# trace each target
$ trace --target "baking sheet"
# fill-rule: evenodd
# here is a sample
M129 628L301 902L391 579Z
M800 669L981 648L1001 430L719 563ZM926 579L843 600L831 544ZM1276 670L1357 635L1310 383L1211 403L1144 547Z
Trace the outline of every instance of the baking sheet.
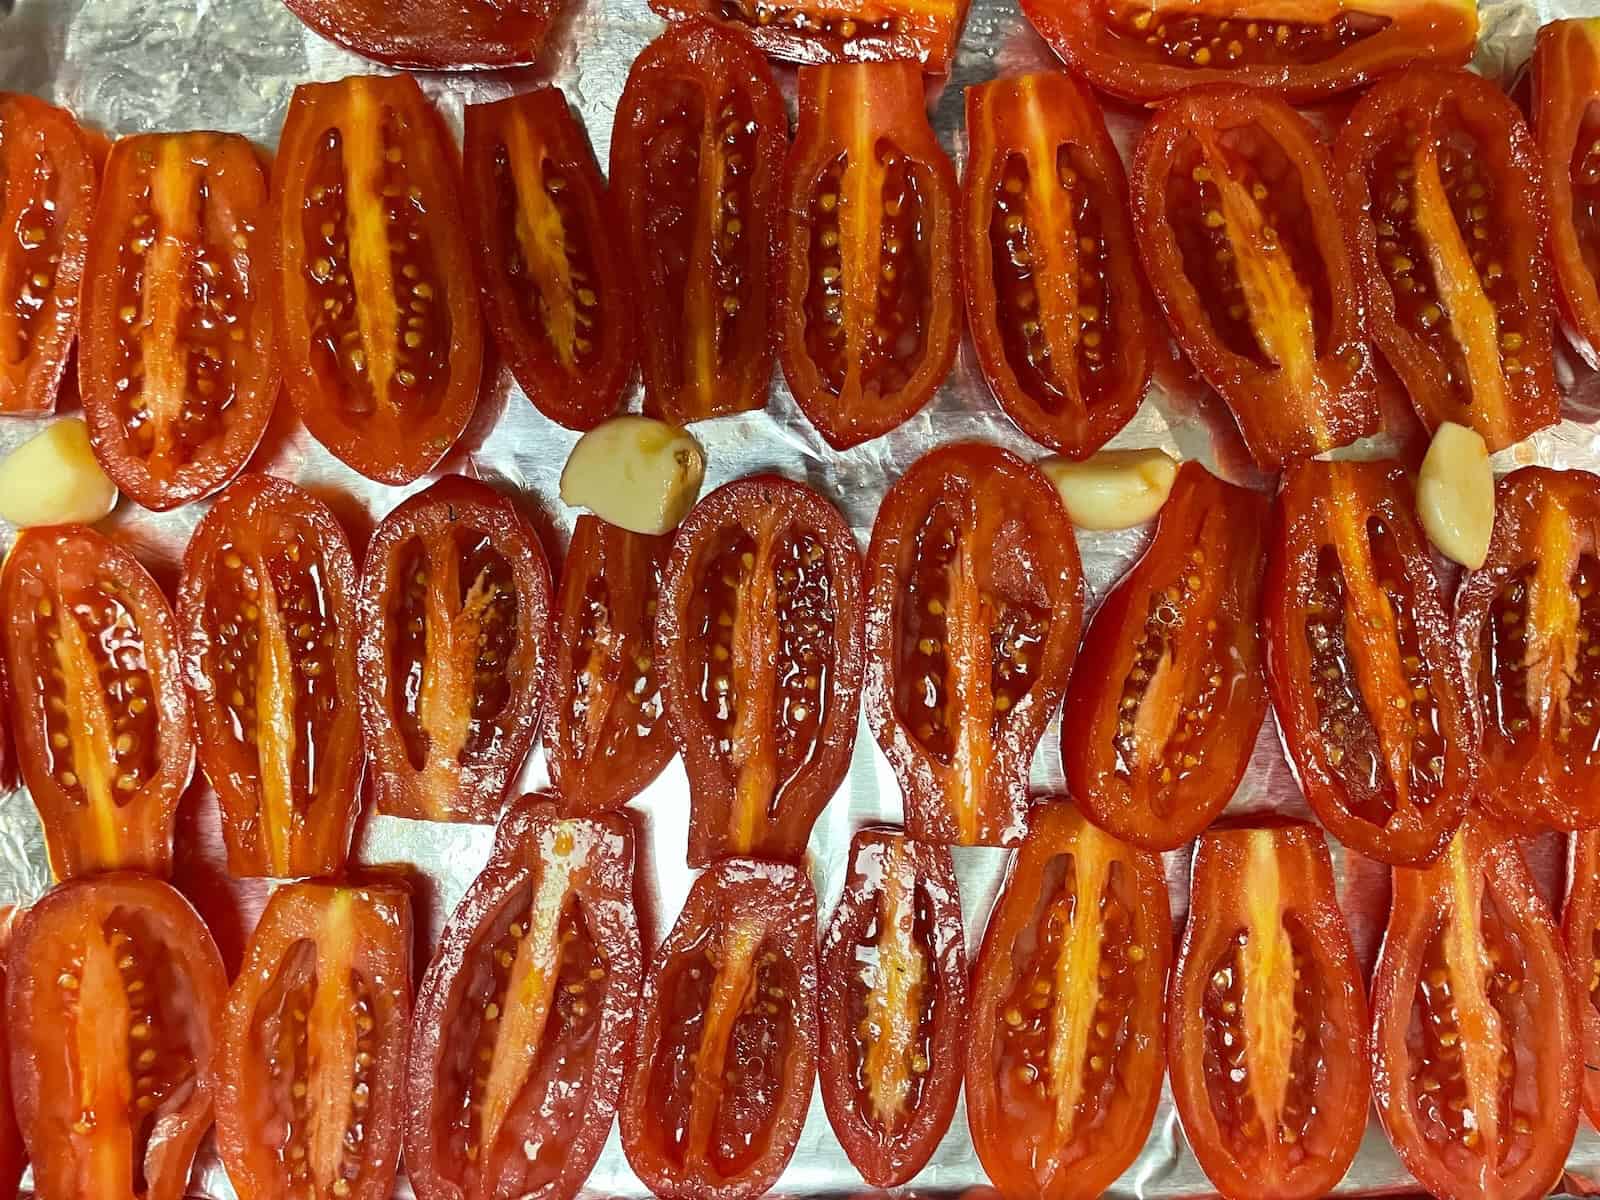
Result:
M151 130L218 129L240 132L270 149L295 84L377 69L304 29L278 0L0 0L0 89L32 92L71 108L85 123L116 135ZM969 343L932 406L885 438L842 454L831 451L803 420L779 375L768 410L695 426L709 456L706 488L768 468L809 482L841 507L864 547L883 490L920 454L937 443L980 437L1037 458L1042 452L1012 427L988 396ZM579 0L535 69L421 79L457 131L463 104L502 97L540 82L557 82L583 116L600 162L608 158L612 114L633 56L662 28L643 0ZM540 416L501 369L487 383L477 419L443 467L516 489L540 514L554 568L576 516L556 497L559 471L576 436ZM357 831L359 862L411 864L423 882L421 922L432 938L489 853L491 830L366 816ZM959 168L966 157L960 89L988 78L1054 65L1012 0L974 0L952 77L929 83L935 127ZM1221 475L1261 486L1221 405L1174 367L1163 372L1150 397L1114 446L1157 446L1204 461ZM177 882L201 907L232 967L270 885L229 880L224 871L213 794L198 778L180 816ZM359 549L377 519L412 491L375 485L331 458L292 419L285 401L251 467L293 479L333 504ZM901 802L892 776L863 725L848 780L816 826L808 859L826 915L841 890L850 834L863 823L899 820ZM643 834L642 867L654 878L655 902L644 916L651 944L664 935L692 880L684 864L688 787L676 760L635 805ZM1600 386L1593 373L1561 362L1568 419L1496 458L1502 471L1529 462L1600 469ZM1484 5L1478 67L1510 84L1526 60L1539 24L1595 6L1595 0L1498 0ZM1211 1189L1186 1145L1167 1092L1145 1151L1113 1189L1116 1196L1169 1198L1203 1195ZM0 798L0 903L26 903L49 886L40 826L26 794ZM817 1096L796 1154L774 1195L855 1196L867 1190L838 1147ZM157 516L124 501L106 524L126 539L171 593L179 558L204 504ZM1388 905L1387 873L1334 847L1343 903L1362 957L1370 970ZM1231 811L1306 811L1285 765L1270 716ZM926 1195L958 1195L985 1182L959 1111L949 1135L911 1189ZM975 948L1007 858L1001 850L955 851L971 946ZM1099 598L1143 547L1146 530L1078 535L1091 592ZM1374 1121L1342 1192L1379 1193L1415 1190ZM631 1198L648 1194L627 1166L614 1130L585 1195ZM1600 1185L1600 1139L1585 1122L1568 1167L1571 1191ZM215 1200L235 1197L208 1141L197 1160L190 1195ZM1056 726L1038 751L1033 780L1041 794L1061 790ZM1178 929L1186 911L1187 849L1166 856ZM1555 894L1561 846L1548 841L1533 848L1543 883ZM0 452L32 435L38 421L0 420ZM1136 111L1113 110L1112 129L1125 148L1141 121ZM1353 452L1416 451L1417 440L1379 438ZM522 778L530 789L545 781L542 759L535 753ZM792 108L793 70L778 69ZM396 1197L413 1196L402 1175Z

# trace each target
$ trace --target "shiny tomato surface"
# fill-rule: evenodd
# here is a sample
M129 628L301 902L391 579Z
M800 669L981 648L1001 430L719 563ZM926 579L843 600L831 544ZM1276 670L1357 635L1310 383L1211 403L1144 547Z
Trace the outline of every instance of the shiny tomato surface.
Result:
M713 19L750 38L758 48L774 58L805 64L915 60L930 74L940 74L950 67L968 7L968 0L651 0L651 8L672 20L699 16Z
M7 1029L8 1022L0 1022L0 1197L14 1197L27 1161L27 1154L14 1110L9 1064L9 1045L11 1037ZM6 960L15 913L9 907L0 909L0 998L5 994L7 969Z
M535 63L547 34L563 7L558 0L451 0L447 6L424 0L284 0L291 12L321 35L361 55L399 67L432 70L508 67Z
M1532 63L1532 109L1534 137L1549 200L1549 245L1561 314L1569 340L1591 367L1600 366L1600 223L1600 117L1595 108L1600 99L1600 17L1551 21L1538 31Z
M1584 831L1570 838L1566 897L1562 915L1563 941L1578 994L1584 1067L1582 1104L1591 1124L1600 1127L1600 1062L1600 831Z

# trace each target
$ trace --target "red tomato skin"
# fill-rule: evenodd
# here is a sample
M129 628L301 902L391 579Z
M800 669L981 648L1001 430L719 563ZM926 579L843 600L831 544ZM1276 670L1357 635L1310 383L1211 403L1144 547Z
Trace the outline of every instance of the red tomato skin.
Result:
M491 69L531 65L538 59L549 29L560 13L558 0L522 0L510 7L487 0L456 0L445 10L424 0L394 0L378 4L375 0L283 0L292 13L318 34L364 57L396 67L423 70Z
M952 61L968 9L966 0L940 0L934 4L880 3L858 0L824 0L806 7L807 23L786 20L783 8L758 9L714 3L709 0L651 0L651 9L669 20L709 19L747 38L772 59L804 65L850 62L917 61L929 75L945 74Z
M1531 69L1533 132L1549 197L1550 254L1553 262L1557 297L1568 341L1590 367L1600 367L1600 286L1585 260L1581 236L1576 223L1575 176L1586 111L1600 95L1600 23L1593 18L1556 20L1542 26L1537 33Z
M6 1022L0 1022L0 1197L14 1197L27 1161L27 1154L17 1122L13 1103L9 1064L9 1040ZM8 908L0 911L0 1007L3 1007L6 985L6 955L16 914Z
M1575 833L1569 840L1566 898L1562 914L1562 935L1578 996L1584 1063L1582 1104L1591 1124L1600 1129L1600 1072L1595 1069L1600 1063L1600 1006L1596 1002L1594 979L1600 968L1600 946L1596 943L1600 929L1600 831L1588 830Z

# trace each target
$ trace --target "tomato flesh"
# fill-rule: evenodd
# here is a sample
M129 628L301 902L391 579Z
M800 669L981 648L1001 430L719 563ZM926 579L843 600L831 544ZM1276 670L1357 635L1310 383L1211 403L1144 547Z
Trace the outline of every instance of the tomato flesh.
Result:
M928 123L921 74L914 63L852 63L800 70L800 117L787 168L787 215L782 283L782 362L785 376L808 419L835 449L847 448L889 432L924 406L951 368L960 333L958 282L952 267L957 252L957 184L955 172Z
M1188 927L1171 986L1168 1031L1174 1093L1186 1134L1209 1178L1225 1196L1320 1197L1341 1182L1360 1145L1369 1109L1368 1013L1360 967L1336 897L1331 862L1321 832L1310 824L1213 830L1202 835L1194 859Z
M408 1168L421 1200L471 1195L574 1197L592 1168L609 1131L619 1094L642 968L639 933L632 903L634 852L632 828L622 818L562 819L549 801L529 796L512 809L497 834L494 855L451 919L419 994L409 1069Z
M699 866L728 854L753 854L799 861L814 822L847 773L857 727L862 670L861 566L853 535L835 508L809 487L774 476L755 476L729 483L702 500L681 526L665 568L655 640L660 652L666 716L689 771L691 798L689 862Z
M1593 1069L1593 1064L1600 1064L1600 831L1583 831L1572 837L1568 862L1566 898L1562 914L1562 935L1579 1001L1580 1025L1584 1066L1582 1103L1591 1123L1600 1125L1600 1074Z
M547 763L568 812L598 812L621 807L646 787L667 764L675 750L663 711L661 678L655 662L655 621L658 614L661 576L671 539L630 533L586 513L578 518L567 554L557 605L559 617L549 735L546 740Z
M16 1120L10 1075L9 1036L6 1026L9 1022L0 1022L0 1064L6 1064L0 1070L0 1196L14 1196L27 1162L27 1155ZM0 910L0 997L5 996L7 971L6 954L10 941L15 913L8 907Z
M36 414L52 411L78 324L79 292L98 190L95 152L89 138L68 112L24 95L0 93L0 228L6 232L0 238L0 413Z
M765 406L772 366L771 243L778 215L780 175L788 123L782 97L763 57L743 36L707 21L693 20L671 26L635 59L618 106L612 142L610 177L635 278L646 413L679 424Z
M1600 201L1600 18L1553 20L1538 31L1532 63L1534 135L1550 201L1550 245L1560 306L1569 340L1590 366L1600 366Z
M247 475L227 489L202 519L186 553L179 602L186 679L195 704L201 763L219 797L231 874L294 877L339 874L345 862L355 819L363 764L358 706L348 702L356 692L355 563L343 531L329 508L298 487L268 476Z
M966 1094L971 1135L987 1174L1007 1200L1097 1197L1135 1159L1150 1130L1163 1076L1163 990L1172 944L1168 899L1159 859L1117 841L1083 820L1069 803L1048 801L1036 808L1028 838L1021 845L989 922L973 977L972 1025L966 1069Z
M513 503L481 482L449 475L401 504L382 521L369 544L362 576L358 617L362 632L358 655L363 723L375 777L376 803L382 812L419 819L494 822L510 780L530 748L541 719L551 606L549 572L535 531Z
M623 1146L634 1172L661 1198L737 1200L759 1196L770 1188L794 1152L814 1085L817 1055L816 1004L815 897L805 873L792 866L727 858L696 879L682 913L657 954L644 987L634 1051L620 1114Z
M202 1070L221 1041L220 1016L227 980L218 951L201 919L179 894L156 880L128 873L70 882L54 890L28 912L17 929L10 954L6 1020L11 1038L11 1081L39 1195L70 1200L139 1196L154 1200L182 1200L195 1150L210 1125L213 1090Z
M383 483L407 484L437 464L460 436L477 403L482 361L481 319L455 180L458 167L439 118L409 75L353 78L330 84L306 84L296 87L281 139L274 180L279 262L280 341L290 399L311 433L351 468Z
M1065 690L1081 622L1083 582L1073 530L1053 486L1036 469L997 447L963 443L930 451L891 488L878 514L868 555L867 718L906 796L906 827L913 838L950 844L1015 844L1027 828L1027 773L1046 720Z
M716 19L751 39L764 52L777 59L806 64L846 62L916 60L931 74L939 74L949 68L968 8L965 0L658 0L651 0L652 9L671 19L697 15Z
M1430 1193L1450 1199L1488 1195L1514 1199L1544 1195L1557 1180L1576 1131L1582 1059L1577 990L1569 976L1557 929L1537 894L1516 842L1488 818L1473 815L1457 832L1440 863L1426 870L1396 869L1392 910L1373 986L1373 1042L1374 1086L1380 1119L1403 1162Z
M552 0L454 0L445 10L426 0L284 0L291 12L317 33L358 54L395 66L426 70L520 66L535 63L560 6Z
M97 456L120 489L151 509L167 509L208 495L236 475L262 439L280 384L269 295L271 266L266 178L252 145L238 134L142 134L120 140L110 151L87 263L79 373L82 398Z

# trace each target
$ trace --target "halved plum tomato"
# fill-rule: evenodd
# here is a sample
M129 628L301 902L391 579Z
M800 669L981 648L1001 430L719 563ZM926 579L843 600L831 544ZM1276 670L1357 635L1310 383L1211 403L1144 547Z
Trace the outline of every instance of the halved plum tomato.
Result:
M1033 439L1075 459L1094 453L1136 412L1166 337L1136 258L1123 165L1099 108L1081 84L1062 72L1044 72L968 87L965 94L967 132L971 143L963 186L963 271L967 319L987 385L1009 417Z
M610 1131L622 1082L643 969L640 936L633 904L634 848L632 828L622 815L564 819L546 798L529 796L512 808L498 830L493 855L452 916L419 993L408 1067L407 1165L420 1200L537 1196L544 1200L570 1200L583 1186Z
M774 358L773 245L778 229L782 163L788 126L783 100L766 60L741 34L701 19L672 25L634 60L616 111L610 153L610 180L625 250L634 272L634 339L640 351L647 414L678 424L765 407Z
M934 75L949 69L968 9L968 0L650 0L651 8L669 19L704 17L717 20L751 39L759 49L775 58L803 64L912 60Z
M11 1081L20 1128L30 1152L37 1195L55 1200L183 1200L195 1150L212 1123L213 1089L204 1067L226 1040L221 1025L227 978L219 952L199 915L176 890L147 876L119 873L69 882L51 891L28 911L16 930L9 955L6 1012Z
M543 87L496 103L465 107L465 196L487 317L499 350L528 397L545 416L569 428L587 430L615 413L634 367L633 310L628 268L607 193L584 131L559 89Z
M787 381L806 416L834 449L844 449L882 435L906 421L927 403L950 370L961 335L957 174L929 125L922 76L915 62L812 66L799 70L799 113L796 139L786 163L784 248L780 263L780 357Z
M665 566L655 633L656 661L667 720L684 759L690 786L689 864L698 867L730 854L796 861L803 855L813 824L846 776L857 733L862 672L861 560L852 532L832 504L807 486L774 475L758 475L728 483L700 501L680 527Z
M79 320L79 294L97 196L96 149L70 113L26 95L0 92L0 273L0 414L35 414L53 411Z
M1269 91L1215 85L1180 94L1160 107L1137 144L1132 180L1134 222L1144 266L1177 340L1200 374L1225 400L1255 461L1268 471L1376 432L1379 426L1376 380L1364 331L1362 294L1330 182L1332 166L1321 138L1307 121Z
M1390 865L1420 865L1433 861L1444 848L1471 798L1479 762L1479 733L1451 638L1451 626L1407 475L1395 462L1312 461L1290 470L1280 493L1262 610L1270 692L1290 767L1315 814L1343 845Z
M1562 920L1563 940L1579 998L1580 1026L1584 1060L1582 1104L1591 1122L1600 1127L1600 830L1579 832L1570 839L1566 897Z
M426 70L509 67L534 64L561 7L559 0L453 0L444 8L428 0L284 0L291 12L317 33L362 56L394 66Z
M513 501L480 481L449 475L404 502L382 520L368 544L360 585L358 666L362 719L378 810L415 819L492 823L539 730L551 640L551 587L549 570L535 530Z
M270 293L274 277L266 175L250 141L235 133L139 134L118 140L108 157L85 268L79 356L80 392L96 456L117 487L147 508L165 510L210 494L235 477L261 441L281 388Z
M1066 695L1061 756L1069 789L1091 822L1147 851L1171 850L1192 840L1223 811L1242 779L1267 709L1264 649L1258 626L1271 504L1266 495L1224 482L1190 460L1180 470L1145 554L1104 600L1089 624Z
M1417 413L1430 431L1446 420L1475 428L1494 452L1557 420L1559 403L1552 358L1553 301L1546 253L1546 195L1534 142L1521 113L1494 82L1472 73L1418 67L1379 83L1355 106L1338 136L1335 159L1341 206L1364 287L1371 336L1407 389Z
M285 1200L289 1198L389 1200L401 1150L403 1077L410 1024L412 921L409 895L401 886L306 883L289 884L272 893L245 950L240 973L226 1000L221 1046L212 1066L220 1157L241 1200Z
M1600 477L1584 471L1526 467L1497 482L1495 522L1486 563L1466 576L1456 596L1455 635L1482 727L1482 762L1478 790L1483 800L1516 830L1600 828L1600 653L1591 652L1600 640Z
M27 1160L26 1150L16 1120L9 1069L9 1035L6 1028L7 1022L0 1021L0 1197L15 1197ZM0 1012L3 1010L7 974L6 959L15 915L10 907L0 908Z
M594 813L619 808L640 793L672 759L675 749L663 710L661 681L655 663L655 629L662 572L672 539L629 532L586 513L578 518L565 560L560 586L546 762L567 813Z
M1556 926L1539 895L1515 839L1486 814L1474 813L1461 825L1440 862L1427 869L1395 869L1391 912L1373 983L1373 1086L1380 1119L1402 1162L1428 1191L1442 1200L1528 1200L1545 1195L1557 1181L1576 1133L1583 1074L1578 989L1571 978Z
M749 1200L769 1190L795 1151L813 1090L817 1063L816 898L806 874L795 866L728 858L696 878L679 917L655 957L645 982L620 1114L621 1141L631 1167L655 1195L666 1200Z
M476 282L457 187L459 159L440 118L411 76L364 76L296 86L283 127L273 177L278 266L278 340L289 397L312 435L352 469L385 484L406 484L433 468L454 445L475 410L482 376L483 338Z
M171 872L174 824L179 801L193 774L195 751L190 707L183 687L176 620L159 586L128 550L86 526L70 525L24 530L17 536L0 575L6 662L20 770L42 820L52 869L58 880L122 867L165 877Z
M1228 1200L1314 1200L1330 1193L1345 1175L1360 1145L1369 1110L1368 1011L1361 969L1337 899L1330 857L1321 829L1306 822L1212 830L1200 836L1193 862L1188 923L1170 987L1167 1045L1174 1098L1187 1138L1208 1178Z
M1591 367L1600 367L1600 106L1600 18L1554 20L1538 30L1532 62L1532 106L1535 141L1548 194L1550 247L1560 308L1569 341Z
M1028 837L1017 851L985 933L972 984L972 1024L966 1069L966 1102L972 1138L986 1173L1007 1200L1090 1200L1101 1195L1138 1154L1151 1128L1164 1074L1164 988L1173 940L1167 888L1159 858L1118 841L1090 824L1066 801L1044 801L1036 808Z
M230 873L237 876L335 876L345 865L357 811L364 761L357 690L354 558L343 530L327 506L297 486L269 476L250 474L225 490L198 525L185 554L178 604L185 678L194 702L201 766L217 793Z
M1098 88L1128 100L1150 102L1205 84L1233 83L1268 88L1296 103L1310 102L1352 89L1415 61L1466 62L1475 47L1479 24L1475 0L1324 0L1316 4L1277 4L1267 0L1149 0L1137 4L1112 0L1023 0L1023 13L1059 57Z
M891 763L904 794L907 831L916 839L948 844L1013 845L1024 836L1028 817L1028 776L1037 742L1066 689L1081 624L1083 577L1073 529L1054 487L1037 469L998 447L971 443L941 447L923 456L887 493L876 519L868 559L866 712L873 734Z
M963 1076L967 1028L967 969L960 897L949 849L912 840L896 829L867 828L854 835L843 893L822 942L820 1010L822 1093L829 1120L847 1155L869 1184L883 1189L898 1186L920 1172L949 1128Z

